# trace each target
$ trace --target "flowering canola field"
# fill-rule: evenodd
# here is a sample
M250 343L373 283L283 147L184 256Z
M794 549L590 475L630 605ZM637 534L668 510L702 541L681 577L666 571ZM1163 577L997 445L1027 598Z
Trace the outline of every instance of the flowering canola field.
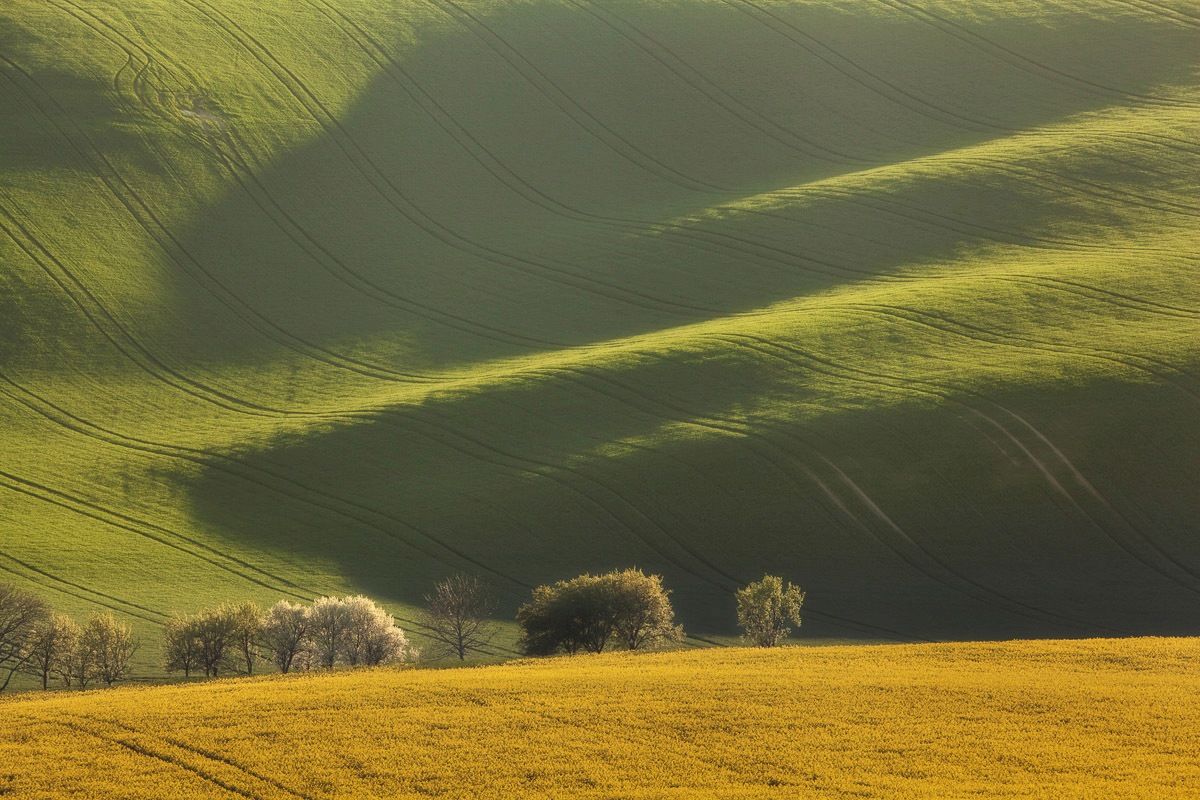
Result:
M717 650L566 658L460 670L391 670L264 678L43 697L26 695L0 702L0 795L24 798L398 798L971 797L1194 797L1200 782L1200 639L1140 639Z

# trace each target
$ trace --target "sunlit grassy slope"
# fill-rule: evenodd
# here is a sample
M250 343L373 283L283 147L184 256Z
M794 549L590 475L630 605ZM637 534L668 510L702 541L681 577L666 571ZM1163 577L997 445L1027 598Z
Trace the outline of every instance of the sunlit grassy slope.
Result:
M1198 157L1200 6L1189 0L813 0L494 0L8 0L0 19L0 570L74 613L109 605L134 622L149 643L164 615L229 599L363 590L404 611L448 571L476 571L495 583L509 613L535 582L631 564L664 573L689 631L729 633L734 585L774 570L808 588L810 636L920 638L1194 632L1200 623Z
M798 648L565 658L476 669L298 676L0 701L0 787L29 800L64 797L293 799L450 797L659 798L900 797L1193 798L1200 773L1200 684L1194 679L1200 644L1188 638Z

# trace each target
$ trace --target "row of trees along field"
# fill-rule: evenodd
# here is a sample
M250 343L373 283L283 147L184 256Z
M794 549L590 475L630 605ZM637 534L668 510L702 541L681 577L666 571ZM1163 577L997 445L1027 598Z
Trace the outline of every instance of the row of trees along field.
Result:
M184 673L185 677L199 671L212 678L224 673L252 674L259 658L267 658L282 672L344 666L371 666L415 659L417 653L391 615L366 596L318 598L310 607L281 600L264 613L255 603L227 604L192 615L176 615L165 625L166 671Z
M229 603L197 613L173 616L164 626L165 666L168 672L214 677L230 674L253 674L260 663L269 662L282 673L414 661L420 654L390 614L368 597L319 597L310 606L281 600L265 611L252 602ZM633 651L669 646L684 639L661 577L629 569L598 575L587 574L534 589L531 600L517 611L521 653L531 656L601 652L615 648ZM5 674L0 691L20 672L37 678L46 689L54 679L68 688L113 683L128 677L131 659L138 646L128 627L107 614L92 616L82 627L65 615L55 615L39 597L6 584L0 584L0 668ZM426 599L421 625L430 643L427 656L465 659L469 653L484 653L499 629L492 618L496 603L488 585L475 576L459 574L438 582ZM737 591L737 615L745 642L758 646L777 646L799 622L804 592L769 575Z
M38 680L45 690L53 679L68 688L74 686L82 689L100 683L110 686L129 676L132 659L138 647L128 626L116 620L111 613L93 614L82 626L66 614L54 614L46 602L35 595L8 584L0 584L0 691L6 690L15 674L26 674Z

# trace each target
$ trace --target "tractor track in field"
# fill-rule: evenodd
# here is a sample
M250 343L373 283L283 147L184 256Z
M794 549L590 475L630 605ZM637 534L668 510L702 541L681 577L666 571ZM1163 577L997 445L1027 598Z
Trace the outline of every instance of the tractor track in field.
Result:
M232 131L222 126L209 140L216 144L225 139L231 153L218 152L226 167L251 199L271 217L270 212L262 199L245 183L248 179L256 184L267 201L286 222L286 226L272 216L272 221L324 268L351 287L391 306L460 330L504 342L543 347L562 347L567 345L524 337L488 327L477 322L427 306L384 289L350 268L309 235L302 225L296 222L259 181L256 172L241 155ZM125 51L131 63L138 52L148 65L152 60L150 52L103 20L85 9L75 6L80 13L69 12L85 25ZM397 372L379 368L385 379L437 380L437 378L419 374ZM185 76L190 85L199 86L195 78L189 72ZM97 23L89 23L79 15L85 14L95 19ZM110 35L100 30L100 24L110 30ZM149 146L154 142L143 137ZM303 244L298 236L306 240L308 245ZM330 269L329 262L336 266Z
M320 348L291 336L300 346L267 331L264 326L274 325L239 300L189 253L112 166L81 129L75 127L100 162L93 162L61 128L50 113L41 110L108 189L111 194L175 264L237 317L261 334L298 354L370 377L380 377L379 372L368 365L347 364L344 356L340 362L330 354L323 356L316 353ZM97 328L125 355L147 373L190 395L228 410L234 410L230 404L234 398L212 387L186 377L160 360L120 325L70 269L47 248L1 205L0 210L43 255L38 256L6 226L5 231L73 300ZM92 303L118 332L152 367L131 354L98 320L97 315L75 296L79 291ZM37 85L28 73L0 53L0 60ZM46 261L52 262L76 289L72 291L46 265ZM192 263L204 277L185 267L180 255ZM251 411L264 411L243 400L237 400ZM39 86L39 91L57 106L52 96ZM114 185L114 181L125 188L128 198ZM151 219L152 224L137 212L138 207ZM70 119L64 108L58 107L63 116ZM24 92L24 87L13 80L14 84Z
M674 421L712 430L724 435L732 434L759 442L783 455L783 463L752 447L753 452L773 465L792 482L797 482L785 464L794 464L800 467L807 479L819 487L839 509L849 514L854 524L919 573L951 590L961 592L986 605L998 606L1012 613L1041 620L1049 617L1091 629L1104 629L1091 623L1072 619L1017 601L961 575L929 554L888 518L860 487L852 481L827 457L793 431L780 426L760 422L753 424L727 418L708 412L693 412L681 406L671 404L662 398L652 398L613 378L592 374L591 378L607 383L637 397L651 407L666 409L672 413L649 412ZM814 454L822 462L834 470L842 481L851 488L853 495L869 509L871 515L921 551L955 579L950 582L927 565L923 565L878 535L875 529L848 510L846 499L830 488L829 482L821 480L810 464L796 460L796 455L763 434L759 427L795 443ZM984 590L985 596L964 588L963 584Z
M311 592L303 594L304 588L286 579L263 570L244 560L207 545L193 538L151 522L141 520L63 491L17 476L5 471L0 471L0 485L9 489L147 539L202 561L217 569L231 574L248 582L304 600L310 599ZM220 562L216 557L234 563L236 567ZM167 616L153 610L134 606L161 616ZM177 544L173 539L186 543L189 547ZM259 578L247 572L259 573Z
M682 243L705 250L713 246L725 251L775 262L790 270L796 266L836 277L852 277L869 275L794 252L765 247L761 243L724 233L700 230L668 221L652 221L598 214L581 209L553 197L524 178L498 158L460 123L391 56L386 49L351 19L326 3L321 3L329 9L325 15L335 14L354 29L354 34L339 25L351 40L380 67L382 73L394 79L431 120L498 181L529 202L560 217L641 235L664 235L679 239ZM781 258L756 252L763 249L774 250Z
M102 719L94 715L86 714L74 714L73 720L93 731L102 726L118 729L118 735L127 734L135 737L152 739L155 744L163 744L201 759L205 762L225 765L254 781L261 782L302 800L316 800L315 796L289 787L278 780L246 766L230 756L182 740L177 737L158 732L144 731L116 719Z
M606 518L616 522L617 529L628 534L661 557L702 582L706 582L721 590L728 591L740 584L740 580L708 559L662 525L650 513L628 498L619 486L614 486L565 463L554 463L536 460L528 455L513 455L483 441L482 437L471 436L462 430L464 423L459 420L446 420L436 423L412 414L405 417L435 427L445 433L461 438L494 455L528 465L521 470L555 483L582 498L599 510L602 516L596 518L603 524ZM706 575L698 571L696 566L685 563L644 534L641 526L609 504L562 477L558 473L572 474L584 483L596 486L611 500L626 508L634 520L640 520L654 530L658 537L676 547L690 559L713 574ZM469 455L480 456L464 451L459 451ZM714 581L712 575L718 576L719 581Z
M917 382L932 389L912 389L912 382L902 383L897 379L878 374L876 382L870 379L860 379L865 383L870 383L897 391L934 396L959 406L982 420L1016 446L1035 467L1049 486L1075 510L1112 543L1144 566L1168 581L1192 593L1200 593L1196 585L1197 573L1168 554L1136 528L1113 506L1095 492L1094 496L1110 511L1119 516L1123 524L1150 550L1149 554L1138 552L1135 545L1115 533L1092 513L1088 512L1078 500L1053 473L1049 466L1007 428L994 418L956 396L928 381ZM815 361L830 367L836 366L798 350L754 337L745 336L764 347L789 352L793 356L778 356L803 368L820 371L807 362ZM1086 481L1055 447L1056 454L1076 480ZM1013 412L979 396L979 401L986 402L1005 413L1015 416ZM1011 458L1011 453L1006 448L998 447L1003 454ZM802 356L806 362L795 361L794 356ZM996 441L985 435L994 446ZM876 373L862 373L869 377ZM765 355L771 350L761 350Z
M134 209L105 175L96 162L77 146L50 115L42 110L86 164L96 170L109 189L177 266L236 316L260 333L284 347L308 358L370 377L387 380L434 380L431 376L408 374L349 358L321 348L286 331L268 320L239 298L218 280L161 224L156 225L172 244L166 244ZM134 201L157 222L148 208L81 130L76 126L77 130L109 172L131 195ZM9 62L35 85L36 81L16 65ZM180 259L180 255L197 269L188 269ZM58 105L59 112L69 120L71 116ZM51 95L38 87L50 101L54 102ZM314 120L320 123L320 118L314 114ZM293 94L300 98L293 88Z
M167 615L161 612L73 582L24 561L4 552L0 552L0 557L18 565L22 569L15 569L0 562L0 570L26 580L31 580L29 572L41 579L39 583L61 593L84 601L88 603L102 606L116 612L136 617L152 624L161 625L163 620ZM4 481L0 479L0 486L11 488ZM50 580L51 584L46 584L44 580ZM24 493L20 488L15 490ZM64 590L63 586L70 587Z
M717 312L710 309L652 297L625 287L616 286L542 260L505 252L465 237L432 217L413 202L369 156L365 150L326 106L291 70L277 60L265 46L205 0L184 0L185 4L196 10L225 33L279 81L324 131L369 185L398 213L416 227L446 246L522 274L547 280L593 295L653 311L684 317Z
M155 442L118 433L82 419L54 405L23 387L19 387L10 379L5 379L9 386L18 389L30 402L22 402L42 416L80 435L111 445L153 455L175 459L251 482L263 489L354 521L389 538L404 544L438 562L452 566L467 563L505 580L517 583L522 588L530 588L489 566L478 562L427 532L395 516L326 493L288 477L262 468L229 454L209 450ZM377 517L410 531L444 549L445 553L436 553L370 518ZM446 561L446 552L454 556L458 561Z
M212 788L250 800L274 800L282 790L289 797L309 800L308 796L287 789L272 779L264 779L226 761L204 757L193 749L169 745L160 737L134 733L111 722L118 732L99 730L96 719L77 715L60 715L51 718L27 716L38 724L61 727L83 736L122 748L139 756L191 774ZM270 787L266 790L260 785L253 789L245 787L247 782Z
M704 194L732 194L733 190L681 173L643 150L615 131L577 102L552 79L478 17L453 0L426 0L427 4L458 23L462 28L471 32L512 69L578 126L622 158L650 174L679 187Z
M75 126L99 161L91 159L57 123L50 114L42 110L83 161L105 184L111 194L184 274L196 282L236 317L267 338L298 355L368 377L404 381L419 380L421 376L410 376L328 351L285 331L241 300L204 267L161 222L80 128ZM98 308L136 349L153 362L158 370L193 386L191 391L172 383L186 392L213 402L211 394L228 403L231 398L210 386L206 386L184 376L163 363L119 324L78 278L47 248L40 245L35 237L10 214L6 213L10 221L17 225L48 259ZM25 71L0 55L0 59L33 80ZM23 246L29 256L46 269L44 262ZM154 223L148 223L135 209L140 207ZM57 104L49 93L39 87L46 98ZM196 270L187 269L183 260L190 262ZM58 106L63 116L70 119L66 111ZM114 185L114 181L125 189L125 194ZM94 316L89 313L89 318L96 324Z
M785 147L806 156L837 164L856 166L880 165L886 162L851 155L802 136L780 125L723 90L716 84L681 58L662 43L610 9L590 0L562 0L597 20L662 66L668 72L710 102L744 125Z
M852 268L771 246L763 241L671 223L619 218L586 212L550 197L506 166L460 124L399 64L392 58L385 48L349 17L321 0L326 9L323 13L342 28L344 33L387 74L397 81L415 103L477 162L502 183L530 202L566 218L606 225L640 234L661 234L691 240L686 243L696 246L703 241L741 255L748 255L790 268L798 266L835 277L857 277L864 280L904 280L898 276L890 276ZM1055 246L1066 244L1080 247L1085 243L1048 240ZM345 24L354 28L354 33L345 29ZM332 15L336 15L344 24L339 23Z
M978 133L988 131L1009 134L1019 134L1025 131L1000 125L993 121L975 118L940 106L865 69L786 20L750 0L720 0L725 4L737 9L801 48L840 74L869 91L912 112L938 123L947 124L965 131ZM878 88L872 81L887 87L888 91ZM1196 104L1189 102L1180 105L1191 108ZM1193 143L1188 140L1181 140L1185 146ZM857 69L862 75L854 74ZM949 119L942 119L939 113Z
M969 325L932 312L875 303L846 303L824 306L830 312L859 312L902 320L912 325L923 326L950 335L991 345L1003 344L1029 350L1097 359L1124 366L1143 372L1173 386L1199 403L1200 395L1168 374L1138 361L1145 361L1194 381L1196 377L1164 362L1123 352L1056 343Z
M1061 70L1017 51L962 24L928 9L921 8L913 3L902 0L877 0L882 4L893 8L910 17L933 27L1000 61L1010 64L1027 73L1086 93L1134 102L1143 105L1163 107L1180 107L1195 108L1198 104L1125 90L1092 81Z
M213 405L224 410L260 416L270 415L268 409L224 393L178 373L147 350L120 325L79 279L31 234L26 234L24 242L14 230L25 233L27 229L0 202L0 228L53 282L117 351L151 378L181 392L188 397ZM49 267L48 263L58 267L57 273ZM14 227L5 224L6 218Z
M1158 17L1184 27L1200 29L1200 15L1192 14L1165 4L1148 0L1110 0L1110 2L1127 7L1141 10L1145 13Z
M393 372L381 375L376 373L366 373L368 376L381 378L387 380L391 379L408 380L414 379L421 380L435 380L435 376L425 375L399 374ZM324 361L329 364L328 359L318 356L314 356L311 352L302 354L317 358L317 360ZM747 240L743 240L748 246L761 246L760 243ZM344 363L339 365L345 367ZM147 55L147 62L150 57ZM794 255L788 253L785 255ZM373 369L379 369L377 366Z
M795 463L794 454L780 448L778 444L766 438L751 425L708 413L695 414L680 407L671 406L660 399L651 398L614 379L594 374L586 376L620 388L627 393L631 393L655 410L649 412L644 406L640 410L660 419L669 419L676 422L713 430L725 435L732 434L761 442L781 453L784 458L784 463L752 446L751 451L771 464L791 482L795 482L795 478L784 464ZM821 480L808 465L800 464L806 478L817 485L839 509L849 514L856 525L863 525L862 520L847 510L845 500L831 490L826 482ZM903 554L893 549L893 553L899 556L915 569L935 581L954 588L918 565L904 558ZM778 427L761 425L796 441L800 441L795 434ZM631 403L628 399L621 399L609 391L592 388L619 402ZM1066 620L1090 628L1102 627L1075 620ZM1013 611L1011 598L1004 598L1008 610ZM975 595L976 600L994 605L994 601L989 602ZM1037 609L1037 613L1057 616L1052 613ZM872 505L874 513L880 513L877 506ZM876 536L868 525L866 532ZM666 408L674 413L664 413L661 408ZM824 456L818 456L828 463L833 466ZM886 546L886 542L876 539L881 544ZM1028 616L1028 611L1018 612ZM864 492L860 497L867 498Z
M1091 484L1053 443L1029 423L1014 412L987 398L972 392L923 380L914 380L837 365L813 355L779 343L747 335L740 336L774 350L783 350L792 356L778 356L807 369L820 369L814 363L836 371L830 374L859 372L862 376L859 380L903 392L931 395L958 406L979 418L999 432L1023 453L1051 487L1094 527L1107 537L1110 541L1144 566L1171 582L1193 593L1200 594L1200 572L1180 562L1141 531ZM1137 551L1137 544L1115 533L1093 513L1088 511L1075 495L1067 489L1044 459L1038 457L1028 443L1024 442L1003 424L963 398L969 398L1017 421L1052 452L1049 460L1058 462L1077 485L1105 511L1116 517L1123 528L1151 552L1145 553ZM804 362L796 361L795 357L803 358Z
M939 106L867 70L796 26L749 0L720 0L726 5L742 13L792 43L848 80L894 105L941 125L947 125L970 133L997 132L1010 133L1014 131L991 121L982 121Z
M802 186L777 193L778 198L807 199L813 197L836 200L916 222L924 226L1003 245L1058 252L1065 250L1130 253L1157 252L1178 259L1200 262L1200 257L1168 250L1139 247L1125 247L1103 242L1087 242L1076 239L1053 238L1042 235L1001 229L890 198L882 194L829 186ZM812 225L810 221L780 213L751 208L736 208L737 213L777 219L795 224Z

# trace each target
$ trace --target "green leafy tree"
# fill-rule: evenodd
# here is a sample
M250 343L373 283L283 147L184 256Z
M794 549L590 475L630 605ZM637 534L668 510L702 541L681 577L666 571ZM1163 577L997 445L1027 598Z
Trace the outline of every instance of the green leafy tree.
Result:
M616 642L628 649L634 650L682 639L682 629L674 623L674 613L660 576L646 576L640 570L632 569L595 576L586 574L570 580L535 588L531 601L520 608L516 617L521 629L519 645L526 655L549 655L560 652L574 654L580 651L595 653L603 652L611 642Z
M738 622L744 631L744 640L761 647L774 647L791 632L789 622L799 627L801 623L800 610L805 598L805 593L790 583L785 587L782 579L777 576L765 575L762 579L737 591L737 610Z
M613 606L614 634L617 640L625 649L632 650L648 649L681 641L683 637L683 627L675 623L673 609L669 599L670 592L663 587L661 575L646 576L640 569L630 569L600 576L609 589Z

